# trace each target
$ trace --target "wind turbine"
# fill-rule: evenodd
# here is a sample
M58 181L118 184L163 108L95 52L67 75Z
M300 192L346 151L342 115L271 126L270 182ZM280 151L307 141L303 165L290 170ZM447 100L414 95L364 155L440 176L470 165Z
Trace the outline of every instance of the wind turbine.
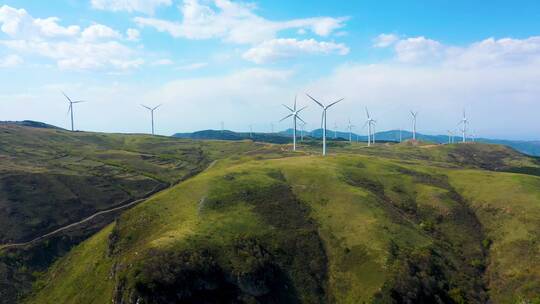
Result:
M251 124L249 125L250 133L250 138L253 138L253 134L252 136L253 130L253 125Z
M297 109L297 99L296 95L295 98L293 108L288 107L287 105L283 104L284 107L288 109L291 113L280 120L280 122L290 117L293 117L293 151L296 151L296 137L297 123L297 119L304 123L306 122L301 118L300 118L298 114L308 106L306 106L298 110Z
M449 130L447 131L448 135L448 144L454 143L453 142L453 131Z
M69 104L68 112L70 113L71 119L71 130L74 131L74 119L73 108L73 104L82 103L87 101L78 100L80 101L72 101L62 90L62 93L66 98L68 100Z
M334 137L332 138L336 139L337 137L337 131L338 125L337 127L337 122L335 122L334 125Z
M410 112L412 116L413 128L413 140L416 140L416 121L418 113L419 112L415 112L411 111Z
M464 109L463 112L463 116L462 120L458 123L458 125L462 124L463 126L461 132L462 130L462 142L465 143L466 141L466 134L468 121L466 117L466 113Z
M376 123L376 121L372 118L371 117L367 107L365 108L366 112L367 118L365 125L364 123L364 128L365 128L367 124L368 128L368 146L370 146L372 142L375 143L375 140L374 135L372 132L372 128Z
M350 117L348 121L349 138L349 142L352 142L352 128L356 127L355 126L351 124Z
M154 111L161 106L161 104L156 106L153 108L141 104L141 106L147 109L151 112L151 121L152 131L152 135L154 135Z
M307 123L303 122L301 125L301 140L303 143L304 137L304 129Z
M327 120L326 118L327 110L332 106L343 100L345 98L342 98L327 105L326 106L321 103L308 94L306 92L306 95L321 107L323 111L322 110L321 128L323 128L323 156L327 155L326 154L326 124Z

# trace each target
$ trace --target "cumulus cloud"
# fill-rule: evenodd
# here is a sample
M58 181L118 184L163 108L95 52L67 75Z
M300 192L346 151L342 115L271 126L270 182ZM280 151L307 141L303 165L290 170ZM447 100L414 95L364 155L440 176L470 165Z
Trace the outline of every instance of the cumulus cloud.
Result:
M302 40L292 39L271 39L273 40L266 41L250 49L243 54L243 58L258 64L272 62L283 59L293 58L299 56L307 54L331 54L335 53L341 55L348 54L349 50L345 45L331 42L320 42L313 39Z
M327 36L336 30L342 28L347 18L318 17L314 18L296 19L284 21L272 21L255 14L253 5L238 3L227 0L215 0L208 4L204 4L197 0L184 0L181 8L182 18L181 22L165 20L155 18L137 17L133 20L140 26L152 27L159 31L168 33L174 37L192 39L203 39L218 38L228 42L242 44L253 44L268 40L274 39L278 32L289 29L304 30L309 30L313 33L320 36Z
M100 24L93 24L84 30L81 35L82 39L88 41L95 41L103 39L118 39L122 37L120 33L107 26Z
M75 25L64 27L57 23L61 20L56 17L50 17L44 19L31 17L25 9L17 9L6 5L0 6L0 22L2 25L0 29L5 33L11 37L17 37L29 39L35 39L61 37L73 37L79 34L80 30L80 27Z
M459 68L469 68L493 66L509 66L538 64L540 61L540 36L533 36L525 39L503 38L499 39L489 38L463 46L448 45L438 41L421 36L394 40L390 43L384 43L385 39L379 39L383 34L375 40L375 45L380 42L384 42L379 47L393 47L395 54L395 59L400 62L410 64L439 64Z
M140 12L148 14L153 14L158 7L163 6L170 6L173 2L170 0L92 0L91 4L93 8L101 10L118 11L136 12Z
M2 58L1 56L0 59L0 68L9 68L18 66L23 63L23 59L20 56L16 55L9 55Z
M439 59L443 54L445 50L441 43L434 40L428 39L424 37L416 37L414 38L409 38L398 41L395 45L395 49L398 60L402 62L414 63L424 61L429 61Z
M394 34L384 34L384 33L379 35L374 39L374 43L373 46L379 48L384 48L388 47L392 45L397 41L400 40L398 36Z
M26 10L13 8L5 5L0 8L0 30L10 37L6 40L0 40L0 44L12 50L22 53L36 55L55 60L58 67L65 69L128 69L135 68L143 64L143 60L135 57L137 52L117 41L122 38L121 34L110 27L100 24L92 24L81 31L80 27L75 25L63 26L59 24L60 19L56 17L49 17L44 19L32 17Z

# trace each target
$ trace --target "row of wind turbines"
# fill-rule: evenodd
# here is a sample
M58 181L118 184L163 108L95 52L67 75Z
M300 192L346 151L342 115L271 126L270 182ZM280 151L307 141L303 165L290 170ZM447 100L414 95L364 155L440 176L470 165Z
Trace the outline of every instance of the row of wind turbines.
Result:
M300 112L307 108L307 105L297 110L297 99L295 95L294 103L292 108L284 104L282 105L291 112L289 114L282 118L280 122L292 117L293 123L293 151L296 151L297 127L297 120L299 120L303 123L302 130L303 132L303 127L306 123L299 115ZM323 144L322 151L323 156L326 155L327 149L326 150L327 118L327 112L329 108L345 99L342 98L327 105L324 104L310 95L306 93L309 98L322 108L321 127L323 133L322 136L322 140ZM375 143L375 133L374 128L377 121L373 119L367 107L365 108L367 119L363 127L363 128L368 127L368 136L367 145L368 147ZM466 137L467 127L469 122L464 111L463 112L463 119L457 124L462 126L461 133L462 131L462 142L466 143ZM412 118L412 139L416 141L416 131L418 112L410 111ZM355 127L349 119L347 127L349 135L349 142L352 142L352 129ZM453 134L449 133L449 139L448 143L453 143ZM336 138L336 132L334 129L334 138ZM399 141L401 142L401 128L400 131L400 137Z
M307 108L307 105L297 110L297 98L295 95L294 103L292 107L282 104L286 109L290 111L288 115L281 119L280 122L292 117L293 123L293 151L296 151L297 129L297 120L302 121L302 140L303 136L304 127L307 123L298 115ZM322 137L322 142L323 144L322 151L323 156L327 154L326 144L327 132L327 112L331 107L345 99L343 98L339 99L326 105L321 102L310 95L306 93L307 97L317 104L322 109L321 124L321 128L323 132ZM375 143L375 133L374 129L377 122L371 115L367 107L365 109L367 119L363 127L363 128L368 127L368 136L367 145L368 147ZM74 104L82 103L88 101L80 100L73 100L63 92L62 93L69 103L68 114L70 114L71 122L71 130L75 131L74 122ZM463 112L463 117L458 124L462 126L462 142L466 142L466 137L467 127L469 123L464 110ZM154 124L154 111L161 107L161 104L154 107L150 107L145 105L140 105L151 112L151 129L152 135L155 135ZM416 125L418 112L410 111L412 118L412 139L416 141ZM352 142L352 129L355 127L349 119L347 127L349 135L349 142ZM448 143L454 143L454 136L452 131L448 131ZM250 127L250 136L252 136L253 129L251 124ZM221 122L222 130L225 123ZM334 129L334 138L336 138L336 132ZM401 128L399 141L401 142ZM273 125L272 123L272 134L273 132Z

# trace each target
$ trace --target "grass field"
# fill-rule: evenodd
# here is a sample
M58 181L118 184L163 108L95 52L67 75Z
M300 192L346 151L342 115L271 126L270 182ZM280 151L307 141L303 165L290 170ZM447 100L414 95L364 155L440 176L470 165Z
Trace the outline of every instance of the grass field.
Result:
M339 143L330 147L336 153L324 158L314 155L317 146L302 146L306 151L291 155L285 146L266 145L247 153L238 153L222 158L211 168L153 197L123 214L119 219L57 261L35 284L33 293L25 299L24 303L204 303L227 302L250 303L453 303L535 303L540 301L540 244L538 240L540 228L540 178L535 176L537 161L508 149L486 145L383 145L368 149L364 146ZM529 174L499 172L520 170Z

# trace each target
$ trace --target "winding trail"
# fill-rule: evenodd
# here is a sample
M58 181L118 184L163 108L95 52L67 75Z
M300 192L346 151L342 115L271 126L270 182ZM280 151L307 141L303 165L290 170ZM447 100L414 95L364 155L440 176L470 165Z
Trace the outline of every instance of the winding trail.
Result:
M22 247L33 244L46 239L59 233L87 222L101 215L107 214L133 206L147 200L153 196L159 193L169 189L178 183L174 183L160 190L156 191L158 186L154 187L154 189L146 194L141 198L113 208L97 212L79 221L72 223L40 236L26 242L5 244L0 244L0 251L6 249L18 247ZM214 166L217 160L213 160L203 171L200 171L197 175L203 172L208 170Z

